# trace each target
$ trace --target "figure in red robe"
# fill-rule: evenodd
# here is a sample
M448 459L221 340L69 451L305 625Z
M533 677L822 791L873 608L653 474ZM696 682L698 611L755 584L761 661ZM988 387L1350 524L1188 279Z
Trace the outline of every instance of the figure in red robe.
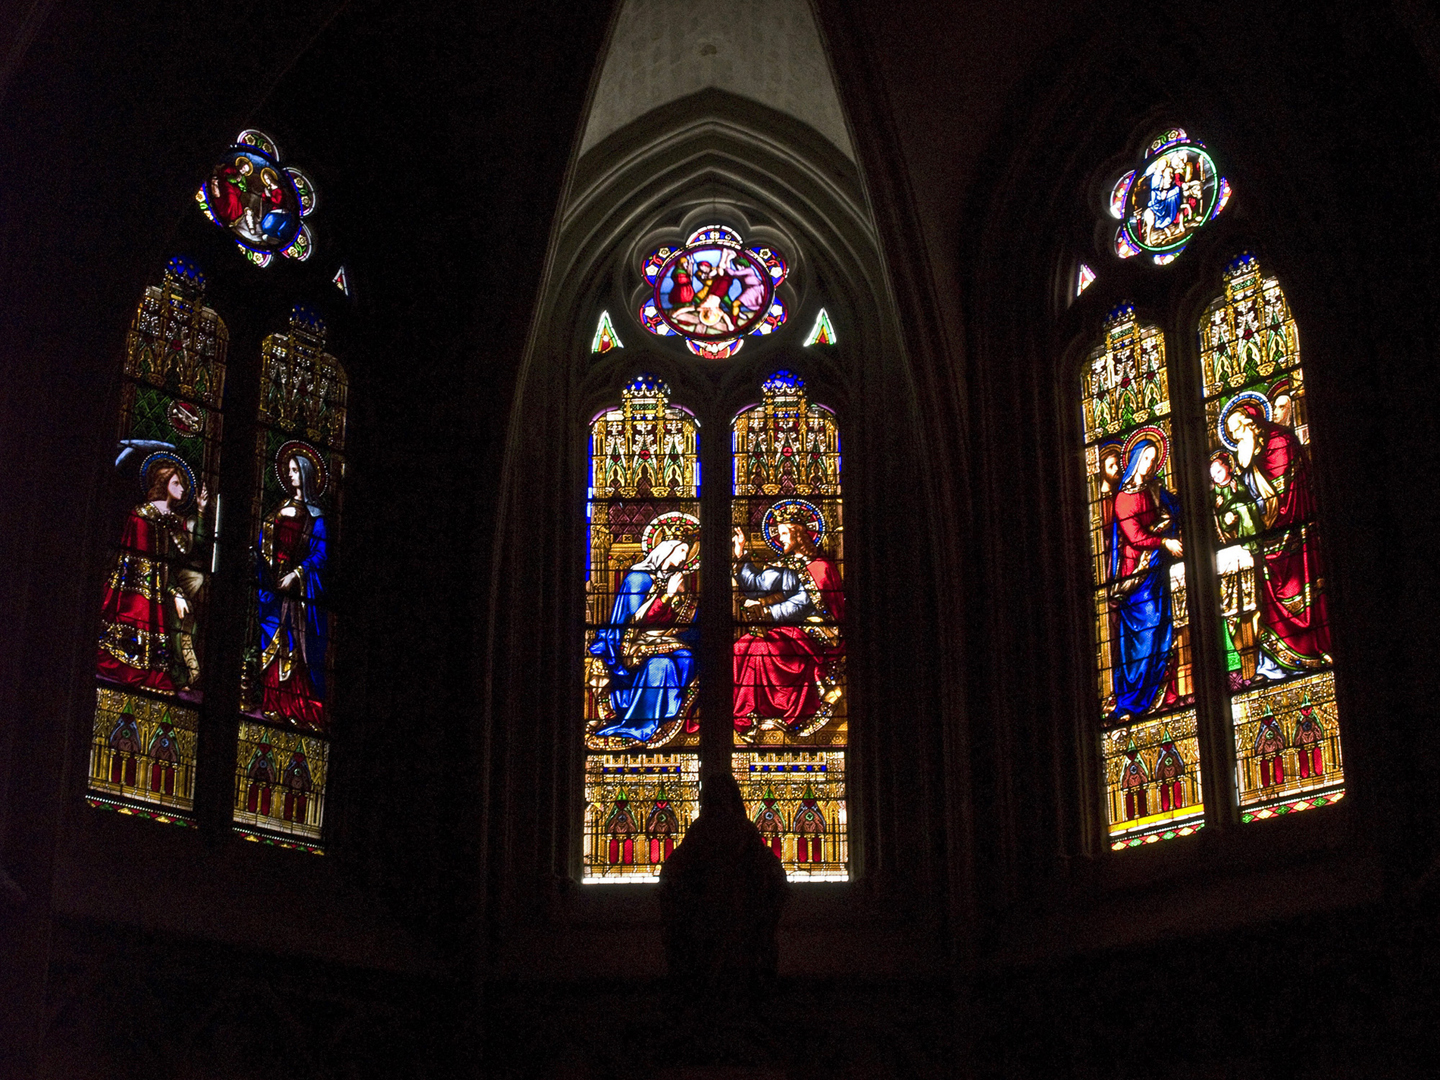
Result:
M109 682L167 693L194 682L199 673L193 646L194 607L203 577L182 564L192 550L197 519L181 515L191 500L189 472L170 454L157 454L145 466L147 501L134 508L126 519L119 552L106 584L102 607L102 629L97 650L97 674ZM196 505L202 516L209 496L203 487Z
M247 157L239 156L234 161L217 167L209 182L208 203L221 224L227 227L233 226L243 215L252 196L250 190L253 165Z
M1124 448L1120 443L1106 443L1099 448L1099 469L1096 475L1096 486L1100 507L1100 541L1103 549L1102 574L1109 576L1112 560L1112 540L1115 517L1115 499L1119 489L1124 468ZM1118 647L1119 633L1119 619L1113 607L1107 611L1108 641L1112 650ZM1107 699L1113 688L1113 679L1106 692Z
M775 531L783 553L778 561L759 569L745 557L745 535L738 527L733 534L732 549L736 562L734 575L744 599L742 610L750 627L733 645L734 687L733 712L736 731L751 735L763 728L781 727L793 734L809 733L827 721L841 692L839 667L843 664L844 648L839 625L844 615L843 586L837 566L816 549L814 537L801 513L791 520L778 520Z
M1158 433L1141 438L1132 446L1116 497L1109 539L1109 600L1114 635L1111 672L1113 695L1105 705L1111 721L1120 722L1143 714L1158 706L1173 704L1182 698L1172 658L1175 635L1170 587L1170 566L1184 555L1178 527L1179 503L1156 474L1163 452Z
M271 721L286 721L310 730L324 730L326 723L326 686L329 615L323 604L325 597L324 576L328 553L325 513L316 500L318 470L309 452L296 452L283 463L291 494L274 513L263 520L257 546L257 620L260 632L260 679L263 715Z
M1330 638L1322 569L1313 524L1315 510L1304 449L1294 431L1266 419L1262 402L1248 398L1231 407L1224 426L1233 442L1241 474L1262 515L1262 532L1256 544L1261 650L1259 673L1271 679L1330 665Z

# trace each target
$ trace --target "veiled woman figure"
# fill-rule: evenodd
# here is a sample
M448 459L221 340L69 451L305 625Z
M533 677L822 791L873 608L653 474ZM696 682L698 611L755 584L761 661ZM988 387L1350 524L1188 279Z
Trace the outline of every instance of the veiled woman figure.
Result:
M325 681L328 638L328 615L324 608L324 574L328 551L325 515L316 500L320 487L314 451L304 448L282 455L282 475L290 496L262 522L258 543L257 574L257 603L261 653L260 660L261 711L270 720L286 720L305 728L324 731L325 725Z
M1183 555L1178 523L1179 505L1156 475L1163 458L1159 432L1139 438L1131 449L1116 497L1110 541L1109 595L1117 636L1113 674L1114 698L1109 710L1112 721L1144 714L1158 702L1166 686L1174 634L1169 586L1170 563Z
M699 633L696 627L697 597L685 587L686 565L690 557L691 540L673 539L659 542L641 561L630 567L617 594L608 626L598 630L588 652L602 662L609 679L597 692L608 692L614 721L595 732L601 737L624 737L644 742L653 738L663 723L679 717L686 710L696 671L693 651ZM697 727L692 719L686 730Z
M121 685L171 693L199 677L192 640L194 611L204 576L188 570L185 564L194 544L198 518L189 514L192 508L203 516L209 493L202 487L197 501L191 498L193 482L188 466L176 455L158 452L146 460L140 472L147 498L127 515L119 551L108 579L102 606L102 628L96 660L99 677Z

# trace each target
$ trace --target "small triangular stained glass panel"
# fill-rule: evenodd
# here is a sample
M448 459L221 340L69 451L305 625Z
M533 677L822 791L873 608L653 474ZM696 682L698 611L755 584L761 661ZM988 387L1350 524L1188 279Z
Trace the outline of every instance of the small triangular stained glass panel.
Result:
M342 265L332 279L334 285L342 291L347 296L351 295L348 283L348 279L345 267Z
M607 311L602 311L592 343L592 354L604 354L614 349L623 347Z
M814 326L802 344L807 347L815 345L836 345L836 337L834 329L826 310L822 308L818 313Z

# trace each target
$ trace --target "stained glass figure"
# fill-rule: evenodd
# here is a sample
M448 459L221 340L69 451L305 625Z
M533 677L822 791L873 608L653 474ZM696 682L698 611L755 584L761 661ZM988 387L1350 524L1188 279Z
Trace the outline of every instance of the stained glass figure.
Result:
M213 222L230 233L243 252L258 265L267 266L275 253L299 261L307 260L313 249L313 237L303 219L315 209L316 195L313 183L300 169L282 164L280 154L273 141L261 131L242 130L195 196L202 211Z
M310 307L295 305L287 333L271 334L262 344L255 483L252 507L253 537L249 627L242 668L241 707L244 717L237 767L235 818L237 829L254 828L315 839L320 837L331 716L334 621L327 592L329 558L338 536L345 470L344 452L348 382L342 367L326 350L326 323ZM253 793L265 791L257 777L265 772L272 753L287 797L279 804Z
M625 387L620 406L603 411L591 424L586 595L584 738L591 755L587 767L588 833L585 880L653 879L665 854L677 844L694 813L699 757L675 751L699 746L698 624L700 531L698 423L691 413L671 403L667 385L644 374ZM643 838L647 828L660 838L659 860L646 861L647 847L618 841L631 860L609 861L609 849L596 838L602 808L612 836L629 821L636 827L624 837Z
M787 319L786 307L774 291L788 274L788 262L773 247L758 245L745 246L740 234L726 227L714 224L695 231L680 248L661 246L642 261L641 272L651 289L639 311L641 322L652 335L682 337L693 353L711 359L724 359L738 352L744 335L766 335L778 329Z
M89 789L120 800L93 799L99 805L151 804L182 811L192 809L198 714L207 670L203 662L218 503L214 496L219 472L227 329L214 310L204 305L205 278L195 265L176 257L167 265L162 284L146 288L127 335L116 467L138 501L127 514L104 587L96 662L97 700L90 760Z
M592 343L592 353L603 354L617 348L623 348L623 344L620 340L607 311L602 311L600 316Z
M1265 276L1253 254L1235 258L1224 273L1224 292L1208 308L1199 324L1205 414L1211 442L1210 472L1227 682L1235 731L1239 798L1245 820L1326 804L1344 796L1339 721L1334 696L1329 620L1323 554L1310 475L1310 442L1297 328L1277 279Z
M844 783L848 729L846 698L840 436L833 412L808 400L803 380L791 372L781 370L762 385L762 402L739 413L733 422L732 581L734 634L732 718L737 741L745 748L731 759L752 819L772 826L771 839L778 835L787 871L792 879L846 879L848 856Z
M1170 406L1164 340L1159 328L1139 323L1133 306L1125 304L1110 312L1102 343L1090 354L1082 375L1082 403L1090 513L1098 707L1107 791L1109 840L1117 848L1194 831L1203 819L1190 635L1179 508L1170 460Z
M1109 201L1110 214L1122 221L1115 239L1117 256L1124 259L1144 251L1152 254L1160 266L1174 260L1196 231L1218 214L1229 200L1231 187L1218 171L1204 144L1190 137L1182 128L1167 130L1151 142L1140 165L1124 174L1114 185Z
M802 343L804 347L816 345L832 345L836 343L836 336L830 319L825 309L821 308L818 313L813 328Z
M1095 281L1097 276L1094 270L1087 264L1081 263L1078 268L1076 277L1075 296L1080 296Z

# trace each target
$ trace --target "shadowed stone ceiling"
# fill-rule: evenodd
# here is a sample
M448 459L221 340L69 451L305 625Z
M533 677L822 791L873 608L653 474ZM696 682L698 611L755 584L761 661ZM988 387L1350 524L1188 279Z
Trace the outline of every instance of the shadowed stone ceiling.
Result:
M580 151L582 155L610 134L653 109L712 86L765 104L814 128L853 161L854 154L822 42L806 0L735 0L725 5L698 5L680 0L627 0L620 12L595 95Z

